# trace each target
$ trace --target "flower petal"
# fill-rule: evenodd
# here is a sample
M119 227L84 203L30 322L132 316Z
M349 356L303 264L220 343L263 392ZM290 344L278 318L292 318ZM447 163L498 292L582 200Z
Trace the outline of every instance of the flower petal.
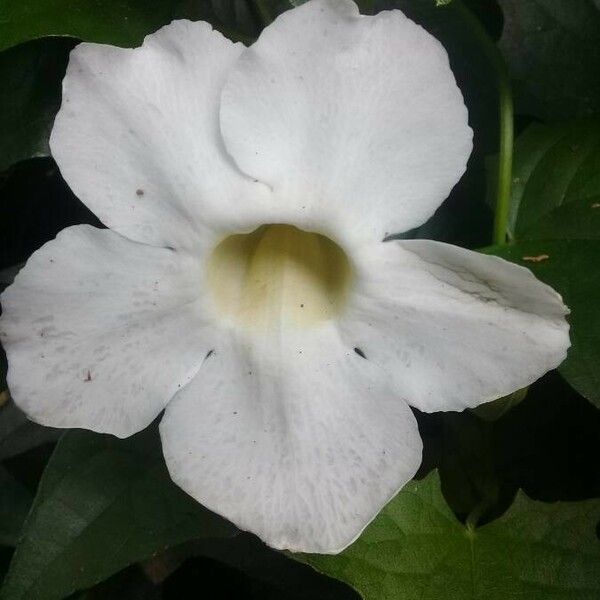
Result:
M442 202L463 173L472 147L472 133L467 124L467 110L449 67L447 53L438 41L396 9L373 17L359 16L357 6L349 0L314 0L279 16L241 57L229 75L222 95L221 126L226 146L242 170L270 185L280 200L278 222L291 222L304 229L317 229L325 221L339 240L347 231L381 241L388 233L408 230L424 222Z
M63 101L51 134L51 148L62 174L75 193L108 227L132 239L162 246L190 247L206 237L206 230L217 227L219 218L228 214L233 222L237 216L230 203L236 206L246 198L264 194L266 187L251 181L242 174L225 152L219 130L218 111L220 93L226 74L245 47L234 44L203 22L177 21L146 37L142 48L126 49L84 42L73 50L63 85Z
M113 232L86 226L76 226L62 230L57 239L46 244L31 257L14 282L2 295L3 314L0 319L0 336L9 360L8 383L15 401L35 422L58 427L81 427L124 437L141 430L154 419L180 387L192 378L209 349L206 339L202 308L197 301L199 274L198 260L164 248L155 248L130 241Z
M197 500L233 521L237 526L255 533L271 546L299 551L333 553L350 544L386 503L415 474L421 459L421 444L416 422L408 406L390 392L378 368L343 346L331 325L304 333L282 330L279 335L245 340L233 337L217 346L194 379L168 405L160 429L167 466L174 481Z
M412 240L384 242L365 247L357 259L357 286L352 302L341 324L346 341L359 347L367 357L389 373L399 394L411 405L425 412L465 409L501 397L528 385L563 361L570 343L565 315L569 312L553 289L537 280L529 270L496 257L484 255L440 242Z

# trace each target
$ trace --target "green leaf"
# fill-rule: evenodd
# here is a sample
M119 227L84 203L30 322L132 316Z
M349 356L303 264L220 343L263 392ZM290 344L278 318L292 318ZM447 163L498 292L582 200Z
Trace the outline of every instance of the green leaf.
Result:
M257 37L260 30L258 26L260 18L256 0L211 0L210 3L212 10L219 22L229 29L239 31L246 36ZM197 0L194 0L188 4L192 6L198 5ZM286 8L291 7L286 1ZM267 5L270 3L265 1L264 4ZM200 14L197 18L203 18Z
M320 575L307 565L291 559L284 553L270 548L254 535L241 532L234 538L215 538L190 542L167 551L164 555L158 555L155 560L159 562L180 564L191 557L201 557L210 559L244 574L270 593L262 594L255 593L250 597L263 600L359 600L359 596L352 588L337 580ZM217 598L230 597L228 592Z
M549 504L533 501L521 492L507 513L495 521L476 529L464 526L456 520L443 498L437 473L433 472L423 480L410 483L387 506L352 546L337 556L305 555L301 558L321 572L351 584L368 600L462 600L466 599L497 600L521 599L526 600L590 600L600 595L600 546L595 534L595 527L600 515L600 500Z
M600 363L600 320L597 308L600 298L600 274L596 266L600 258L600 120L596 118L550 125L533 124L517 140L515 147L511 207L507 235L517 242L513 245L484 250L530 268L537 276L560 292L571 311L571 347L567 359L559 369L562 374L579 393L600 407L600 375L597 368Z
M260 30L257 17L253 13L253 3L246 0L31 0L25 2L19 0L4 0L0 6L0 51L24 42L50 36L70 37L85 41L110 44L125 47L139 46L145 36L176 19L183 18L208 21L217 29L232 39L250 41ZM276 14L291 5L287 2L274 2L273 12Z
M523 237L527 239L600 239L600 195L596 198L586 198L574 200L551 211L532 228L523 233Z
M438 421L441 426L438 441L438 469L443 496L455 515L463 522L468 518L474 524L486 522L498 517L512 504L517 488L512 482L502 481L496 465L496 442L493 425L478 418L468 411L461 413L451 412L440 413Z
M600 8L593 0L498 0L504 12L504 28L499 45L508 63L511 73L517 80L517 110L547 119L552 119L591 115L600 109Z
M516 391L508 395L489 402L484 403L473 409L470 410L481 419L485 421L492 422L497 420L510 411L514 407L521 403L525 398L529 389L527 387Z
M176 18L185 18L193 20L203 20L208 22L225 35L231 39L249 44L257 38L263 25L260 4L263 11L267 11L274 16L293 7L288 0L231 0L181 0L177 3Z
M555 125L532 124L517 140L515 146L511 214L508 234L515 239L545 239L600 238L600 120L595 120L576 121Z
M600 408L600 324L600 270L597 266L600 262L600 240L530 240L505 246L499 246L483 249L487 253L496 255L531 269L537 277L558 291L571 311L569 319L571 327L570 333L572 346L564 363L559 367L559 371L578 392Z
M140 44L144 36L169 22L174 15L174 3L169 0L31 0L25 2L20 0L3 0L0 10L0 50L34 39L49 36L66 36L78 38L83 40L122 46L134 46Z
M0 172L13 164L24 159L50 155L48 141L55 115L60 105L61 93L61 82L66 68L69 52L73 45L72 41L49 39L24 44L0 54L0 80L2 84L0 91Z
M168 475L162 456L156 428L151 428L126 440L79 430L70 431L60 441L46 469L0 596L5 600L49 600L63 598L75 591L91 586L130 564L140 561L168 547L195 538L229 536L237 531L232 525L202 507L173 484Z
M8 400L5 404L0 407L0 460L15 456L43 444L57 441L64 430L41 426L29 420L21 410L17 408L12 400Z
M35 0L25 3L18 0L5 0L0 7L0 50L10 49L0 54L0 173L20 160L50 155L48 141L53 122L61 100L61 84L74 40L54 38L36 39L45 36L60 36L123 46L138 46L145 36L176 18L204 19L233 39L251 41L259 32L246 0L215 0L210 1L182 0L173 3L165 0L117 0L102 2L95 0Z
M29 491L11 475L7 469L0 465L0 545L14 546L17 542L23 523L27 515L32 502L32 497Z

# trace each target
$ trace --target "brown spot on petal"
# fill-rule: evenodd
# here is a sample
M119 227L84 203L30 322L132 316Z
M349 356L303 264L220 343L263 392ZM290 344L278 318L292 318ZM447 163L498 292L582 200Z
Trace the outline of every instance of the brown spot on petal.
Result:
M355 353L361 357L361 358L366 359L366 356L364 352L359 347L355 347L354 349Z

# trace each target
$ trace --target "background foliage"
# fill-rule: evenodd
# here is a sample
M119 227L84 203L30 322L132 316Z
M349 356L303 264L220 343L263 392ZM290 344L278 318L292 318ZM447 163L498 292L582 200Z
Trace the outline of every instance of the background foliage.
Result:
M571 309L572 346L567 361L528 389L465 413L416 414L425 444L424 462L416 480L400 492L354 544L339 556L293 555L275 552L192 501L168 480L155 426L125 441L81 431L59 431L34 425L12 404L4 379L6 365L3 356L0 383L0 576L5 580L0 595L4 600L129 598L146 599L197 597L209 589L212 597L278 599L369 599L591 599L600 597L600 469L600 321L600 3L596 0L483 0L440 2L433 0L363 0L363 13L399 7L443 42L468 106L476 144L466 174L431 220L405 236L435 238L492 253L532 269L539 278L558 289ZM66 226L77 223L101 224L69 191L49 153L48 138L61 96L61 82L71 48L80 40L135 47L148 34L175 18L204 19L231 38L251 44L266 23L298 1L280 0L2 0L0 18L0 285L6 286L30 253ZM514 94L516 134L506 227L507 244L493 245L492 228L498 186L499 86L503 71Z

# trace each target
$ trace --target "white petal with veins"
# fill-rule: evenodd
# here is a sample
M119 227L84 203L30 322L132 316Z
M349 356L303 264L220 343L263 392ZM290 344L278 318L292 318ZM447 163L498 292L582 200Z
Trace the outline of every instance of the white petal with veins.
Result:
M311 552L336 553L352 542L400 488L412 478L420 463L422 446L415 419L407 405L392 393L378 368L341 343L331 322L311 330L283 330L275 334L223 337L192 382L181 391L167 407L160 429L166 462L173 480L201 503L227 517L241 528L254 532L272 547Z
M423 240L381 242L364 248L356 255L357 285L351 297L351 303L340 324L347 342L360 347L368 358L386 370L394 382L397 393L410 404L426 412L464 409L501 397L530 384L547 371L558 366L564 360L569 344L569 326L564 317L568 311L556 291L535 278L529 270L496 257L488 256L443 243Z
M251 216L269 194L266 187L250 180L240 172L225 151L219 129L218 117L220 92L228 72L245 47L234 44L203 22L176 21L146 38L141 48L127 49L98 44L82 43L73 50L63 85L63 102L55 122L50 141L52 153L65 179L78 197L110 228L133 239L161 246L196 248L211 244L222 232L247 227L246 218L255 226L255 220Z
M207 323L202 303L199 299L200 265L196 257L130 241L116 233L87 226L76 226L62 230L57 239L46 244L31 257L14 282L2 295L3 314L0 318L0 336L9 360L8 383L15 402L34 421L54 427L81 427L125 437L143 429L155 418L176 392L192 378L210 348L211 325Z

